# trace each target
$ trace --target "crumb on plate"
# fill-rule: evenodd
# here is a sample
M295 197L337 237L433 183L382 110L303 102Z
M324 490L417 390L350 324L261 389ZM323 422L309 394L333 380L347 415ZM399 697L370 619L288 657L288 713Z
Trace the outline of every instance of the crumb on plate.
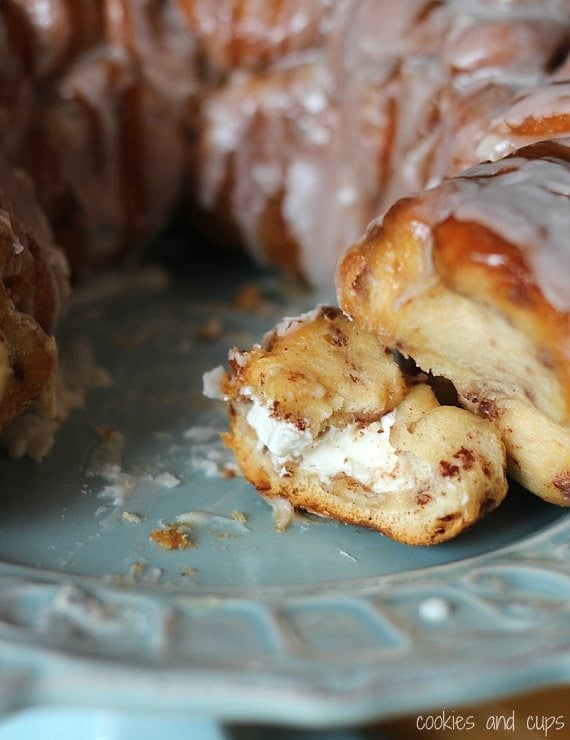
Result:
M122 519L127 522L132 523L140 523L143 521L143 517L137 513L126 511L122 511Z
M192 546L191 541L185 528L178 526L169 527L152 530L148 537L162 548L166 550L182 550L187 549Z
M223 332L223 324L219 318L212 317L203 324L200 328L197 335L198 339L202 342L214 342L222 336Z

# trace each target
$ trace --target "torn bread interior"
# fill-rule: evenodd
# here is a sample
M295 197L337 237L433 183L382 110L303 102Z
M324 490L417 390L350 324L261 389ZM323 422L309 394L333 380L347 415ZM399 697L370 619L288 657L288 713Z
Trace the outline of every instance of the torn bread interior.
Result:
M374 528L405 544L430 545L455 537L500 503L507 492L504 445L492 424L458 407L441 405L423 375L405 375L389 349L374 335L363 330L334 307L320 307L302 316L285 320L249 351L231 350L228 373L216 369L206 377L206 393L223 397L229 404L231 425L223 440L233 451L244 476L267 500L287 500L293 507L348 523Z

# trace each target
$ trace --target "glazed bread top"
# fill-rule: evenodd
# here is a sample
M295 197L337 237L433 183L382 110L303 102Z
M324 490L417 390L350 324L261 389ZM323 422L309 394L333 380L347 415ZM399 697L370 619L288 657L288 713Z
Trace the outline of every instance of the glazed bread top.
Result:
M340 305L364 325L379 331L392 346L399 347L398 313L438 285L469 300L472 304L499 317L529 342L512 374L521 380L515 392L522 392L560 424L570 423L570 239L570 139L533 144L498 162L480 164L434 188L399 201L382 220L372 224L361 241L348 250L338 267L337 280ZM530 389L524 385L525 360L538 366L537 377L544 377L543 387L553 382L558 387L549 401L540 398L541 388ZM495 353L496 368L508 365L508 345L500 346L498 338Z
M335 12L326 12L326 2L313 3L323 13L310 47L299 46L281 57L272 55L270 63L238 68L219 85L206 89L197 123L197 145L192 160L193 191L199 207L211 214L222 214L232 239L246 243L258 260L285 267L306 277L311 283L329 286L337 259L375 215L383 212L400 197L432 185L482 160L499 157L536 140L569 134L567 75L560 70L568 48L570 19L568 3L503 2L453 2L368 0L335 4ZM232 5L234 23L247 18L260 35L254 38L258 45L270 11L280 23L274 30L276 38L287 33L285 7L299 22L302 16L299 2L267 3L267 13L253 22L255 1L224 3L226 18ZM227 58L230 47L211 34L208 59ZM236 37L236 63L244 64L241 37ZM217 219L212 240L220 233Z

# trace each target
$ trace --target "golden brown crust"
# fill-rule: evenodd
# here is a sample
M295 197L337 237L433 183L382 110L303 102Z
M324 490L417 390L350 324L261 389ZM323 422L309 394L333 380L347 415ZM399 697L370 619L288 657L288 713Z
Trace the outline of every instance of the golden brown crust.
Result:
M373 337L348 320L336 307L320 307L313 312L291 320L286 319L266 336L263 346L256 345L247 353L230 353L231 377L225 390L232 396L248 388L264 403L271 403L271 414L273 418L291 423L316 435L327 425L350 421L370 422L390 411L400 402L406 391L404 379L391 354Z
M560 381L566 409L561 415L563 420L570 421L570 363L568 355L568 329L569 313L555 309L541 291L531 269L518 248L479 224L470 222L459 222L451 217L434 228L434 263L442 284L452 291L469 298L475 302L493 306L510 322L523 333L533 338L541 357Z

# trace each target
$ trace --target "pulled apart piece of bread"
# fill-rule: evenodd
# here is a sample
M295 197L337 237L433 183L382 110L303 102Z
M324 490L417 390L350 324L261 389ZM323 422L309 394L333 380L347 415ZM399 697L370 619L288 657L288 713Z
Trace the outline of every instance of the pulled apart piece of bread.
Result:
M385 344L412 358L422 370L447 378L456 388L460 405L495 424L506 444L509 474L541 498L560 505L570 506L570 203L570 138L527 146L503 160L478 165L436 187L397 202L341 259L336 276L339 304L363 329L373 332Z
M461 408L440 405L423 375L405 376L387 346L334 308L321 307L296 319L286 319L249 351L231 350L229 374L216 371L208 377L209 395L220 395L229 403L231 426L223 440L233 451L244 476L267 499L285 499L294 507L345 522L373 528L404 544L429 545L452 539L501 502L507 492L505 449L495 426Z

